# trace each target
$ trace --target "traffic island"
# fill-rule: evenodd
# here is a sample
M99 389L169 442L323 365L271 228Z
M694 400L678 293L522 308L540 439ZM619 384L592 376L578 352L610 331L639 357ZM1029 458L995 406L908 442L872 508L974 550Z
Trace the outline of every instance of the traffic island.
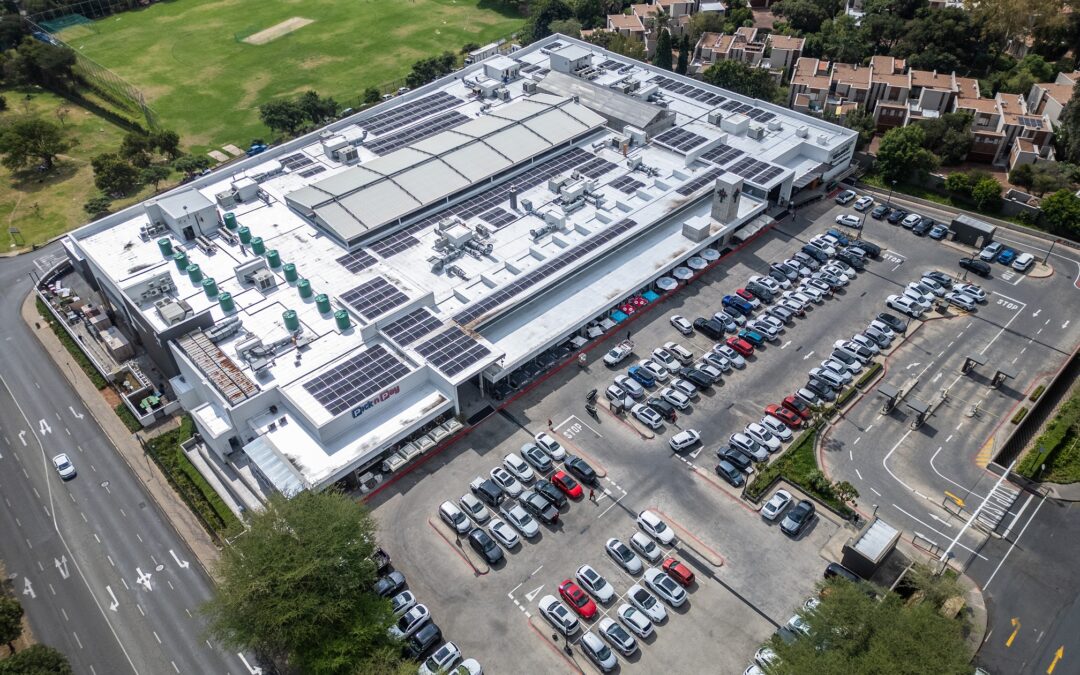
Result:
M461 558L473 571L476 576L487 575L491 568L469 547L465 545L460 534L452 530L440 520L435 520L428 518L428 524Z

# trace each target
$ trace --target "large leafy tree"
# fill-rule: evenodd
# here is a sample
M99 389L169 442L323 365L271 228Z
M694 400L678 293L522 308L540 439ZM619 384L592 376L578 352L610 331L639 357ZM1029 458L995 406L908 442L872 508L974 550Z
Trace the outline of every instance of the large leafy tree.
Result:
M76 59L75 53L69 48L55 46L26 36L14 52L9 69L13 74L16 81L63 89L69 87L73 79L73 69Z
M372 559L375 543L375 523L365 509L347 496L331 492L303 492L290 499L279 496L270 499L265 510L251 517L249 531L223 552L217 571L220 582L214 597L205 607L210 633L225 644L253 651L309 673L355 673L365 660L377 656L382 648L392 646L385 632L392 620L389 603L371 592L377 569Z
M844 121L844 125L849 128L858 132L858 136L856 149L860 150L866 147L871 141L876 130L873 114L863 107L861 107L847 114Z
M658 37L653 58L653 65L667 70L671 70L673 66L672 59L672 41L670 33L667 29L663 29Z
M406 78L406 84L412 88L420 87L452 72L456 66L457 58L453 53L446 51L440 55L422 59L414 63L411 71Z
M939 161L935 155L924 147L925 133L918 124L889 130L882 138L877 155L877 166L887 180L903 180L914 173L927 172L937 167Z
M1053 230L1074 238L1080 236L1080 199L1071 190L1063 189L1042 199L1040 206L1045 221Z
M57 650L42 644L35 644L0 661L0 675L72 675L73 671L65 656Z
M331 97L321 97L316 91L310 90L302 94L298 102L303 109L308 119L314 124L319 125L326 121L336 117L338 106L337 102Z
M777 95L777 84L766 69L758 68L737 60L728 59L719 61L707 69L703 75L703 79L711 84L724 88L752 97L768 101L772 101Z
M586 41L621 55L641 61L645 60L644 44L640 41L626 37L618 33L607 31L596 31L587 37Z
M778 656L778 664L769 671L778 675L810 673L817 675L849 675L853 673L893 673L899 675L930 673L937 675L968 675L971 671L970 654L964 643L961 622L943 617L934 604L927 601L908 607L897 594L889 593L881 602L868 596L860 586L846 581L834 581L825 585L819 606L813 610L800 612L810 629L809 634L789 643L775 636L770 643Z
M72 147L73 143L59 125L41 118L29 117L12 122L6 130L0 131L0 164L13 171L21 169L34 162L39 162L47 172L53 168L57 156Z
M531 6L530 16L523 27L520 34L522 42L526 44L539 40L552 34L550 25L553 21L566 20L574 17L574 12L564 0L540 0Z
M973 116L969 113L947 113L939 117L917 123L924 131L924 147L937 155L943 164L949 165L958 164L964 161L974 141L974 136L971 130Z
M824 54L831 59L844 63L861 63L868 54L870 50L869 44L863 31L853 17L843 14L823 24L821 32Z
M91 158L91 164L93 168L95 185L104 193L108 195L125 196L135 191L142 183L139 169L123 157L115 153L104 153Z
M1071 98L1064 108L1060 116L1055 138L1058 151L1062 160L1074 163L1080 163L1080 95L1080 83L1074 86Z
M269 128L274 131L290 135L294 134L305 123L306 113L302 106L297 101L289 100L276 100L262 104L259 108L260 120Z
M790 27L802 33L815 33L819 31L824 21L829 18L820 4L811 0L782 0L772 6L772 12L781 16Z
M893 50L893 55L908 59L909 67L942 72L963 71L973 66L975 61L985 50L979 39L979 33L968 12L960 8L924 9L918 11L915 19L907 23L904 35Z
M1062 11L1066 3L1062 0L965 0L965 10L971 13L976 23L981 28L983 38L997 40L999 47L1004 47L1010 39L1022 41L1029 36L1042 34L1064 23L1066 18Z
M24 611L20 603L14 598L0 592L0 643L6 644L11 652L15 651L13 643L21 636L23 630L22 619Z

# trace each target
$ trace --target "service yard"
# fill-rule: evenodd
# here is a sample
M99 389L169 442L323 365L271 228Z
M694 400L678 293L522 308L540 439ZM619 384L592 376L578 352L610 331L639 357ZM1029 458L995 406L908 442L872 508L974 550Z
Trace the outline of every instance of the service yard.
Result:
M619 667L627 672L743 672L758 647L812 594L833 549L855 531L824 507L797 537L789 537L747 500L715 472L718 447L807 382L807 373L883 311L901 317L884 302L933 269L959 281L957 261L971 251L865 215L864 237L884 250L846 285L787 324L775 339L755 348L744 368L731 370L655 431L629 414L613 412L604 392L615 378L671 340L692 351L696 362L717 343L700 332L682 336L668 319L673 315L710 318L721 309L722 298L799 250L809 239L836 225L837 215L864 215L831 199L804 208L725 258L702 276L589 349L585 368L571 362L488 418L464 438L376 494L371 501L384 544L447 638L484 664L485 672L598 672L578 643L584 630L597 631L603 617L615 618L632 584L647 588L643 573L627 573L604 549L611 537L629 545L639 512L651 509L677 536L645 570L674 556L696 575L682 607L665 606L667 617L631 656L618 655ZM928 545L947 546L969 513L943 507L947 492L980 502L997 478L983 468L991 457L985 443L1044 372L1055 370L1076 347L1077 329L1068 316L1078 264L1051 257L1054 273L1039 265L1025 275L995 262L989 280L968 275L987 295L973 310L928 311L873 359L885 366L880 382L899 386L917 376L907 400L886 416L872 385L827 430L819 459L831 480L849 480L861 493L857 507L866 515L877 505L881 515ZM584 459L600 476L593 488L561 509L557 523L505 552L506 559L490 567L438 517L441 502L457 502L477 475L483 477L541 432L550 432L569 454ZM588 563L614 588L614 596L565 641L537 606ZM1007 483L980 517L987 530L1014 525L1023 502ZM959 563L979 560L984 531L972 529L954 549ZM913 430L908 400L934 401L944 388L945 400L922 426ZM604 365L603 354L628 337L636 344L632 354L616 366ZM667 440L686 428L699 432L701 443L674 453ZM988 386L999 365L1016 375L998 388ZM987 360L964 375L959 369L970 353ZM586 394L598 389L595 414L585 411ZM646 398L657 394L671 380L646 388ZM1002 232L1025 251L1025 236Z

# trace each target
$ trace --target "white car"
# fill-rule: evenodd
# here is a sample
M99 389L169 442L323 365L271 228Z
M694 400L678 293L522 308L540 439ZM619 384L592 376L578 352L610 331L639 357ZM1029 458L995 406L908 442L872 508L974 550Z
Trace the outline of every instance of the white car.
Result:
M677 369L681 364L674 354L663 348L655 348L652 353L652 359L667 370L672 370Z
M809 372L809 377L822 381L838 391L844 387L845 383L841 376L833 371L818 367L820 368L812 368Z
M640 558L627 546L619 540L615 538L610 538L605 545L605 549L615 562L627 572L632 575L639 574L643 568Z
M930 309L932 305L932 301L927 297L921 294L918 290L914 289L909 286L904 289L902 293L903 296L908 298L911 302L925 312Z
M762 507L761 512L762 517L770 521L775 521L785 510L792 500L792 495L786 490L781 489L776 491L766 504Z
M862 212L870 208L874 203L873 197L868 195L864 195L857 200L854 205L855 210Z
M672 341L664 342L664 349L674 355L681 363L686 364L692 361L694 357L693 353L680 344Z
M940 295L923 280L909 283L907 287L916 291L931 301L936 297L940 297L944 295L944 289L942 288Z
M626 375L618 375L614 377L614 383L633 399L641 399L644 395L645 391L641 384Z
M751 423L746 426L745 433L759 443L765 446L770 453L778 451L781 446L781 442L779 438L762 425L758 423Z
M974 311L976 307L974 299L960 292L953 291L947 294L945 298L948 302L966 311Z
M732 362L726 357L712 351L709 351L703 355L703 361L708 363L724 373L732 372L733 367Z
M671 388L677 392L682 394L689 399L697 398L697 386L687 380L680 378L676 378L671 384Z
M814 303L814 298L801 291L790 291L784 295L801 303L804 308L808 307Z
M761 419L760 424L771 432L775 436L783 442L790 441L793 436L790 428L783 422L777 418L770 415L766 415Z
M812 270L800 261L794 258L791 258L784 261L785 264L795 269L799 276L804 277L809 276L812 272Z
M651 359L647 359L640 361L637 365L644 370L658 382L666 382L670 377L669 371L657 362Z
M768 668L777 665L779 662L779 658L776 652L772 648L765 646L756 651L754 657L754 661L763 668Z
M891 340L896 338L896 332L888 325L878 319L874 319L868 324L868 328L874 328Z
M666 387L660 391L660 397L679 410L684 410L690 405L690 398L683 393L671 387Z
M503 457L503 465L519 480L523 483L529 483L534 480L535 474L532 468L516 453L509 453Z
M641 586L637 584L633 584L628 590L625 597L628 601L644 613L653 624L662 622L666 619L667 613L662 604L652 595Z
M617 615L624 626L641 639L646 639L653 634L653 625L650 619L641 611L635 607L629 604L621 604L617 610Z
M618 664L618 660L614 653L603 640L590 631L585 631L582 635L578 642L579 646L589 659L598 667L601 672L609 672L616 668Z
M756 440L743 433L734 433L729 438L729 444L748 455L752 457L754 461L763 462L768 460L769 452L767 448Z
M697 369L705 373L715 382L719 382L723 374L722 370L711 363L707 360L704 360L694 366Z
M637 523L639 528L658 541L661 545L668 546L672 545L675 539L675 533L656 513L650 510L642 510L637 517Z
M537 445L542 449L556 461L562 461L566 456L566 451L556 439L546 432L541 432L535 435L534 439Z
M828 371L836 374L842 380L844 384L850 384L853 380L853 374L847 366L847 365L839 361L830 358L821 362L821 368Z
M984 247L980 253L979 258L984 261L989 262L995 260L999 252L1002 250L1003 246L1002 242L992 242Z
M500 508L500 512L509 524L510 523L525 539L531 539L539 534L539 526L525 510L517 503L512 502Z
M502 467L495 467L490 472L490 477L506 494L512 498L516 498L521 494L523 487L514 476Z
M418 604L413 607L406 612L387 630L391 638L402 640L409 637L430 620L430 613L426 605Z
M466 514L470 517L478 524L483 524L487 522L491 516L490 512L478 498L470 493L466 493L459 498L459 503Z
M439 508L439 514L441 519L451 528L459 534L467 534L472 528L472 524L463 512L450 501L444 501Z
M763 314L758 317L758 321L761 321L767 323L775 328L777 332L784 330L786 324L781 319L769 314Z
M643 404L635 404L631 410L632 415L641 422L651 429L656 429L663 425L663 421L659 414L652 408Z
M694 333L692 324L684 317L680 315L672 315L669 320L670 322L678 331L684 335L690 335Z
M928 277L923 277L918 282L929 289L936 297L943 297L947 289L942 285L932 278Z
M460 650L454 642L447 642L440 647L427 659L423 663L418 671L418 675L435 675L447 672L462 659Z
M900 312L907 315L912 318L920 318L924 312L921 306L916 304L913 300L905 296L899 295L889 295L886 301L887 306Z
M641 532L636 532L631 537L629 541L632 548L645 559L648 563L653 564L657 563L663 555L663 550L651 539L645 534Z
M912 213L907 216L901 221L901 225L906 228L910 229L919 222L922 218L922 216L916 213Z
M836 252L835 248L821 235L810 240L808 243L818 248L828 256L833 257Z
M391 605L394 618L400 617L415 606L417 602L414 594L410 591L406 590L399 593L391 598Z
M804 283L797 287L795 291L809 297L815 304L819 304L823 303L826 297L824 293L818 288L812 284Z
M871 351L875 355L880 353L880 348L876 342L868 337L860 333L857 333L852 336L851 340Z
M604 617L598 624L598 631L614 648L625 656L629 656L633 654L637 651L637 643L633 636L624 629L621 624L609 617Z
M517 534L509 524L498 518L493 518L490 522L488 526L491 536L507 549L513 549L521 542Z
M765 336L767 340L775 342L778 338L779 333L779 329L770 322L766 321L761 318L759 318L750 323L748 327L761 333Z
M844 214L836 217L835 222L840 225L846 227L858 229L861 227L861 219L851 214Z
M750 282L755 282L760 284L776 294L780 292L781 287L778 281L771 277L756 275L752 275L749 279Z
M804 636L808 636L811 633L809 624L801 617L797 615L794 615L787 621L786 626L791 631Z
M56 471L62 480L67 480L76 476L76 469L64 452L52 457L52 462Z
M712 351L728 359L735 369L741 369L745 368L746 364L745 358L729 346L722 343L718 343L713 346Z
M986 293L979 286L968 283L958 283L953 286L954 291L960 292L973 298L978 302L981 303L986 301Z
M601 603L606 605L614 596L614 590L611 584L591 566L587 564L578 568L575 575L577 580L581 586Z
M646 584L661 598L666 602L673 607L680 607L686 602L687 594L685 590L666 573L655 568L651 568L645 572L644 577Z
M669 440L669 445L673 451L678 452L686 449L696 444L700 441L700 435L696 430L690 429L686 429L675 434Z
M539 602L539 609L544 616L559 632L568 637L575 634L579 629L579 623L577 619L566 606L561 603L555 596L549 594L542 597Z

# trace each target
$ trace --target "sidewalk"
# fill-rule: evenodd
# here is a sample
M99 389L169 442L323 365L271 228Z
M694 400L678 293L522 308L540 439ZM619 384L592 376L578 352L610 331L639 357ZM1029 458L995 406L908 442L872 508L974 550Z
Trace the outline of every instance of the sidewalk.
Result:
M60 371L69 382L137 479L143 484L145 491L191 550L206 573L213 579L212 571L219 557L219 551L210 536L169 483L156 464L145 460L143 450L133 434L127 429L79 366L41 318L36 309L34 293L30 293L24 301L21 310L22 318L54 361L58 364ZM35 323L40 324L40 329L34 329Z

